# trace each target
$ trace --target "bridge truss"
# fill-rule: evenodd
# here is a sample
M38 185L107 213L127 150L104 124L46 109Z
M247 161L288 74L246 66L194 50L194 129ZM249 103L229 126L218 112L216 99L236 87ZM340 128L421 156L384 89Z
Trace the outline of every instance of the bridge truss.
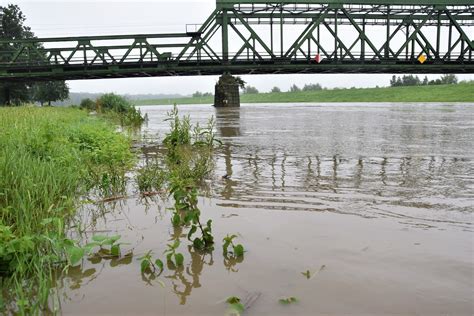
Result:
M474 6L471 0L372 0L298 0L282 2L274 0L217 0L216 9L202 25L188 25L185 33L48 38L19 40L0 39L0 81L25 80L60 80L158 76L241 74L323 73L474 73L474 27Z

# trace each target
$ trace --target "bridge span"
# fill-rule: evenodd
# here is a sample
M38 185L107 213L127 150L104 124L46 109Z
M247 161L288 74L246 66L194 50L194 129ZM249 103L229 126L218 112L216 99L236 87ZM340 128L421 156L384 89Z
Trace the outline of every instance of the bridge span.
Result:
M14 40L3 37L0 41L0 81L62 80L162 76L180 76L236 74L353 73L474 73L474 5L472 0L301 0L284 1L278 0L216 0L216 8L205 22L199 25L187 25L184 33L44 38Z

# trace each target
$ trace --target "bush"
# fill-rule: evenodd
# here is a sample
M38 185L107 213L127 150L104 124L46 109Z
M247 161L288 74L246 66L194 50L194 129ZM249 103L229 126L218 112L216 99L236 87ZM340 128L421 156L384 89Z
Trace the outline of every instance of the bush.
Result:
M86 109L92 111L94 111L96 108L96 102L95 102L89 98L87 98L82 100L81 99L80 108L82 109Z
M124 126L135 126L139 127L147 118L143 117L140 111L136 109L130 101L123 97L112 93L101 96L97 101L97 107L98 111L108 113L106 112L112 113L110 117L120 122ZM115 116L113 113L119 114Z

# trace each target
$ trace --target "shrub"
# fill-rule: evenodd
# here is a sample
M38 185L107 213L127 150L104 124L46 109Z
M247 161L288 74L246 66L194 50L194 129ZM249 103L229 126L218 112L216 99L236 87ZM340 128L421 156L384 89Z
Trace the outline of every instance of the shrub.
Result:
M95 102L89 98L87 98L82 100L81 99L80 107L81 109L85 109L90 110L92 111L96 109L96 102Z

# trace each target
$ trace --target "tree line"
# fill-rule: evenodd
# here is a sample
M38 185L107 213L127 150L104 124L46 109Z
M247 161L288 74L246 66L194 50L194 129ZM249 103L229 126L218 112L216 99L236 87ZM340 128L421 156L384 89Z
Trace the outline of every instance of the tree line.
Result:
M27 81L25 82L0 82L0 105L18 105L30 102L38 102L42 105L47 104L51 105L51 102L68 99L69 89L65 81ZM17 5L10 4L6 6L0 6L0 10L3 14L1 21L0 34L0 39L5 40L32 39L36 38L30 27L25 25L26 17ZM15 44L11 45L7 43L0 43L0 62L7 62L12 55L18 49L21 44ZM42 48L40 45L36 48Z
M425 76L422 81L418 76L411 75L397 76L393 75L390 81L390 87L408 86L431 85L457 84L458 80L457 76L453 74L445 74L440 78L433 80L429 80L427 76Z

